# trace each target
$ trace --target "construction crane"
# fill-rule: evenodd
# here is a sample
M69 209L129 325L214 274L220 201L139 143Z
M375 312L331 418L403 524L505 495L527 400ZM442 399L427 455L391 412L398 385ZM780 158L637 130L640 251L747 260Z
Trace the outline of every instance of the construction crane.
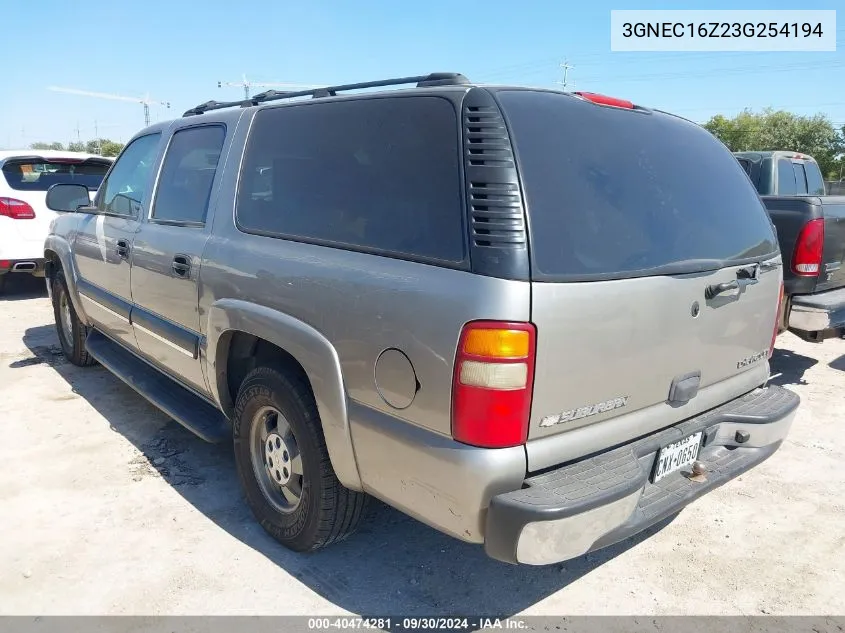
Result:
M144 109L145 126L150 126L150 105L160 105L170 109L170 102L154 100L150 98L148 94L143 97L132 97L80 90L79 89L50 86L48 90L65 93L106 99L133 102L142 104Z
M218 88L227 87L242 87L244 91L244 99L249 101L251 88L288 88L298 90L302 90L311 89L319 87L318 85L289 83L260 83L250 82L244 74L240 82L225 82L217 81Z

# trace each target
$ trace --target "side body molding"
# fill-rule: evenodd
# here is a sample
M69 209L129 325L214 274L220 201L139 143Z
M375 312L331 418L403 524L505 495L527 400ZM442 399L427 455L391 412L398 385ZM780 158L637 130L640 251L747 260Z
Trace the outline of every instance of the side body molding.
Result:
M333 345L316 329L288 315L273 309L237 299L220 299L209 308L204 355L208 362L207 371L208 383L216 402L226 411L227 378L226 374L227 354L221 343L228 340L227 333L239 331L267 340L291 354L304 369L311 383L322 424L327 447L332 464L339 481L348 488L359 491L363 489L354 453L349 426L346 395L339 358Z

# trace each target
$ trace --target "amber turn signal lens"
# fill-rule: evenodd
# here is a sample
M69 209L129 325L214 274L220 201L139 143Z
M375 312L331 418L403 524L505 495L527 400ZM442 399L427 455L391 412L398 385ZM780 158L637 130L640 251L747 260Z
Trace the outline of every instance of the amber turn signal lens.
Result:
M462 351L468 355L492 358L524 358L529 355L530 343L529 332L522 330L494 329L475 329L467 331Z

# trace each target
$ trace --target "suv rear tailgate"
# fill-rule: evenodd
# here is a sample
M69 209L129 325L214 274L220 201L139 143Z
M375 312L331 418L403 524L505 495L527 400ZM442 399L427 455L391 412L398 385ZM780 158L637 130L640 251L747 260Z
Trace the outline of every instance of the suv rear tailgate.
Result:
M531 443L535 440L596 424L609 423L604 448L672 424L745 393L764 382L768 374L767 360L775 323L781 275L779 254L773 228L756 192L740 166L726 148L698 125L660 112L602 106L555 92L502 91L498 95L510 127L526 197L532 269L532 320L537 328L537 353L529 441L529 470L552 465L532 459ZM634 426L621 423L621 417L651 408L653 413ZM722 284L727 287L709 298L706 293ZM669 391L678 382L673 401Z

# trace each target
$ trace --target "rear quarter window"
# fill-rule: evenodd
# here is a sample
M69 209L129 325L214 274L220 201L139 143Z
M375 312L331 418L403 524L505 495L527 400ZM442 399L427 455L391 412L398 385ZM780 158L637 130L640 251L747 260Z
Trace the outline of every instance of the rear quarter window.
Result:
M658 274L669 267L696 265L716 267L775 253L777 247L771 223L752 184L733 155L706 131L697 125L669 115L600 106L558 93L533 91L506 91L498 92L514 141L528 207L529 235L533 278L541 280L585 280Z
M465 237L459 163L458 120L452 103L437 97L390 97L308 104L264 109L256 114L248 141L240 177L236 215L238 226L242 231L373 252L458 263L465 259Z

